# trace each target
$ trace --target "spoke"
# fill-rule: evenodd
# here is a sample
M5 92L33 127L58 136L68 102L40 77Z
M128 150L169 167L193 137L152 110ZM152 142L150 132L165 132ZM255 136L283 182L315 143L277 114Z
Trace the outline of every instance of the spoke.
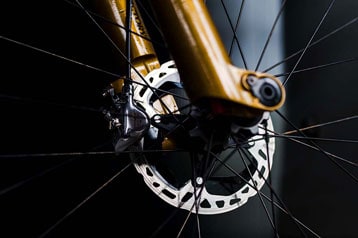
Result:
M289 75L291 73L291 74L295 74L304 72L316 70L326 68L337 65L346 63L358 61L358 57L355 57L351 58L334 62L329 63L320 65L307 68L293 71L294 72L285 73L283 73L275 75L275 77L280 77Z
M94 18L87 9L83 6L79 0L76 0L76 2L79 7L90 19L101 32L103 35L117 51L126 61L126 63L130 65L134 68L131 63L129 59L128 60L126 54L122 52L122 51L117 45L105 31ZM125 29L127 33L127 29L125 26L124 31Z
M158 92L165 93L179 99L183 99L184 100L189 101L189 98L172 92L158 88L147 85L149 84L142 83L132 80L130 80L131 83L139 85L146 87L147 87L153 92ZM156 93L155 93L156 95L158 94Z
M212 161L212 164L207 172L204 177L204 185L214 170L218 161L223 166L224 166L230 170L230 171L241 179L256 191L261 194L261 196L270 202L273 202L274 206L282 212L287 215L293 220L296 225L298 225L302 233L302 228L306 229L308 231L313 235L316 237L321 237L310 228L295 217L292 214L277 195L269 183L265 180L265 183L272 189L274 194L277 199L282 205L282 206L277 203L278 202L273 201L266 195L260 191L258 190L248 181L241 175L234 170L221 159L216 155L212 152L210 154L216 159ZM159 233L162 228L176 215L179 210L177 208L156 230L150 237L156 237ZM195 206L195 204L193 204L189 212L188 217L189 217L193 210ZM200 197L204 187L201 187L199 192L199 196L197 197ZM185 203L180 203L182 204L178 206L178 208L183 207L181 206ZM261 174L260 170L258 172ZM306 237L306 235L303 236Z
M165 133L164 137L168 137L169 136L173 133L180 127L182 127L185 122L189 120L189 117L185 118L181 123L177 123L176 126L171 129L166 133Z
M305 136L307 137L301 136L293 136L281 134L273 134L275 135L269 134L268 136L271 137L284 138L288 139L287 138L297 139L306 140L320 141L331 142L351 143L358 143L358 140L350 140L342 139L324 138L311 137Z
M212 151L214 138L214 130L212 130L210 136L209 141L207 145L207 152L206 157L204 163L204 165L200 172L200 176L203 177L204 177L204 176L207 172L207 171L209 164L211 156L210 155Z
M0 35L0 39L5 40L12 43L40 52L54 57L62 60L76 64L99 72L104 73L108 75L113 76L117 78L121 76L120 75L101 69L72 59L53 53L49 51L45 50L39 48L22 42L8 38L4 36Z
M166 219L166 220L162 222L160 226L151 234L150 238L154 238L159 236L158 235L163 228L172 220L179 211L179 209L175 209Z
M179 113L184 110L188 108L190 108L194 105L191 103L189 103L185 105L180 107L176 110L173 111L173 113L178 113L179 111ZM187 114L185 115L187 115L191 114L189 113Z
M354 167L358 167L358 163L353 162L338 156L328 152L326 152L326 154L338 160ZM310 145L299 140L294 139L292 138L288 138L289 140L305 146L309 148L313 149L317 151L320 151L317 147Z
M191 154L192 168L192 182L194 185L194 203L185 220L185 221L176 237L180 237L181 234L189 218L192 213L192 209L195 208L196 212L196 223L197 227L198 237L201 237L201 233L199 216L199 212L201 196L205 184L203 180L202 184L198 184L200 188L200 190L198 193L197 186L197 175L198 175L197 171L198 167L196 161L197 163L197 157L194 156L196 155ZM199 171L199 176L204 179L208 173L208 171L212 171L213 167L209 170L207 170L210 157L210 155L212 148L213 137L213 132L211 132L208 144L208 149L204 163L199 165L200 167L198 173Z
M49 158L66 156L74 156L93 155L113 155L116 153L112 151L104 151L102 152L78 152L52 153L40 153L32 154L34 153L28 154L10 154L0 155L0 158L18 158L37 157L49 157Z
M262 51L260 55L259 59L255 68L255 72L256 71L258 70L262 60L267 48L270 41L272 37L273 32L284 9L285 5L287 1L288 0L284 0L281 5L280 9L275 19L272 27L269 34Z
M126 29L125 27L126 35L126 58L128 62L127 65L127 77L131 81L127 81L124 82L124 87L131 85L133 84L131 82L129 82L132 81L131 74L132 59L131 58L131 39L131 31L130 33L131 28L132 8L132 0L127 0L126 3ZM131 92L127 92L131 95L133 93ZM79 0L76 1L79 2Z
M270 202L272 202L275 206L277 208L284 213L289 216L294 220L294 222L298 224L304 228L317 238L321 237L310 228L295 217L287 210L278 204L276 203L278 202L273 201L266 195L259 190L254 186L247 180L241 175L235 171L235 170L225 163L217 156L213 153L212 154L216 160L217 161L228 169L235 175L239 177L241 179L249 186L259 193L267 200ZM268 183L265 184L269 185Z
M127 169L131 164L130 162L128 165L127 165L113 176L108 180L101 186L92 193L76 206L51 226L44 232L38 237L41 238L45 237L57 227L64 221L73 214L91 199L101 191L109 184Z
M184 221L182 226L181 226L179 231L176 237L176 238L180 238L181 235L186 225L189 220L190 217L192 213L192 209L195 207L193 206L191 210L189 212Z
M272 218L265 203L262 197L261 193L258 193L259 199L263 207L267 217L273 230L274 230L276 238L277 237L279 237L279 234L278 234L276 222L273 220L275 219L274 216ZM240 149L238 149L241 159L244 165L250 176L252 183L258 192L258 190L259 190L256 184L252 174L248 165L243 156L243 154ZM270 198L272 200L270 201L275 201L273 200L272 191ZM273 202L271 202L271 205L274 206L273 203ZM273 208L272 211L273 213Z
M117 23L112 21L105 17L86 8L87 12L93 16L98 18L107 23L115 26L120 28L124 30L126 30L126 27ZM130 30L130 33L142 38L148 41L164 48L166 47L161 43L153 40L141 34ZM62 0L65 2L77 8L82 8L77 4L75 4L75 3L68 0Z
M73 157L58 164L40 172L14 184L4 189L0 190L0 196L1 196L18 188L21 187L34 180L44 176L55 170L60 168L63 167L78 158L74 157ZM93 150L99 149L108 143L104 143L94 147ZM25 158L23 157L15 157L18 158ZM29 156L25 156L25 157L29 157ZM30 156L30 157L34 157L32 156ZM46 154L41 154L44 155ZM1 154L0 157L1 159ZM58 157L60 156L55 156Z
M239 13L237 18L235 26L234 33L236 33L239 26L242 14L245 1L246 0L242 0L240 7ZM229 56L233 55L232 54L234 44L235 40L235 37L233 37L231 41L229 52Z
M238 39L238 37L236 33L235 27L234 27L229 15L228 11L223 1L224 0L221 0L221 3L225 12L225 13L233 34L233 36L237 45L242 59L244 64L245 69L247 69L248 68L246 60L242 50L242 48Z
M150 237L152 238L156 237L166 224L172 219L173 219L179 210L174 210L170 216L160 225ZM187 216L177 235L177 237L179 237L183 231L184 228L193 210L196 206L196 204L194 203L189 211ZM209 171L208 169L203 179L203 183L204 185L212 173L214 168L216 164L216 160L213 160L211 165ZM204 186L201 186L198 193L197 197L200 199ZM184 205L184 202L180 202L182 203L177 207L180 208Z
M212 152L213 133L212 132L209 140L208 149L206 157L205 167L205 171L201 171L203 181L199 188L199 192L197 192L196 185L196 181L197 180L193 181L194 187L194 191L195 201L190 210L188 213L187 217L184 224L182 226L179 233L178 232L177 238L179 238L188 219L192 213L192 209L196 208L196 217L197 225L198 237L200 238L201 236L201 232L200 228L198 208L200 204L201 195L205 187L205 185L207 181L213 172L216 164L216 160L212 160L210 161L211 163L209 167L208 162L211 156ZM194 177L195 175L195 171L193 171L194 173ZM196 178L195 176L194 179Z
M152 14L149 13L146 8L141 1L136 1L135 3L140 7L142 12L144 12L144 13L148 18L151 22L152 24L160 34L161 35L163 35L162 31L160 27L154 19L152 15ZM160 42L160 44L163 48L167 48L162 44Z
M307 236L304 231L300 225L296 220L291 212L283 201L278 195L270 182L268 182L263 173L256 167L255 168L256 171L264 181L267 186L269 187L270 191L275 197L283 207L283 210L284 208L286 214L290 217L296 226L299 230L303 237L307 237ZM276 206L272 197L270 199L271 204L277 207L278 209L277 204ZM246 156L250 163L253 163L253 160L248 156ZM259 194L261 194L260 192Z
M326 151L327 154L332 157L340 161L352 166L357 167L358 167L358 163L353 162L343 158L337 155L330 153ZM299 140L293 138L287 137L286 139L290 140L305 146L312 149L317 150L315 151L320 151L318 147L310 145ZM277 136L283 135L271 130L267 130L272 133L273 133ZM305 138L305 136L301 136L304 138ZM297 132L296 130L295 132Z
M191 156L192 174L192 182L194 185L194 205L193 203L196 212L195 216L196 218L196 220L197 230L200 238L200 225L199 216L198 211L199 213L199 208L200 200L201 198L197 192L197 186L196 182L197 174L197 159L193 153L192 152L190 158ZM189 218L192 213L192 211L190 211L187 216L187 217L176 237L180 237L183 230Z
M314 32L299 57L291 71L285 80L284 79L283 85L287 85L286 84L289 80L294 72L301 61L308 48L316 34L320 28L326 17L330 11L335 1L336 0L332 0L329 6L322 17Z
M269 142L270 138L268 137L267 122L268 121L264 121L265 134L264 139L265 137L266 151L267 163L269 170L271 167L271 161L269 147ZM274 227L277 227L275 212L275 209L273 203L274 202L271 202L271 206L273 222L274 222ZM269 184L273 185L272 184L272 178L271 173L268 173L268 178ZM274 201L273 191L271 189L270 191L270 197L272 201ZM277 233L277 229L276 232L277 236L278 235Z
M49 51L41 49L37 47L15 40L0 35L0 40L4 40L18 45L27 48L34 50L38 52L43 53L62 60L93 70L111 76L115 77L116 79L122 77L121 75L117 74L98 68L94 66L89 65L64 56L59 55ZM164 93L166 93L173 96L174 97L186 100L190 100L188 98L168 91L156 88L154 88L145 83L141 83L136 81L130 80L131 83L147 87L151 89L152 91L156 91ZM137 73L139 74L138 70ZM128 80L130 79L125 79Z
M236 148L238 146L243 146L250 145L252 143L259 141L261 141L265 139L264 137L260 137L262 138L249 139L248 141L242 142L238 142L233 144L229 144L226 148Z
M315 141L310 140L310 143L315 147L332 162L340 169L346 174L350 177L356 182L358 183L358 178L354 176L354 175L335 160L335 157L331 156L332 155L328 152L324 150L314 142ZM291 122L281 113L277 110L275 112L287 123L292 127L300 134L304 137L306 137L306 135L298 128Z
M312 129L319 128L324 126L337 124L339 123L348 121L358 119L358 115L353 115L355 116L351 116L344 118L332 121L324 123L317 124L302 128L299 129L301 132ZM287 131L281 134L286 135L297 133L297 130L290 130L292 131Z
M173 116L174 119L178 121L178 120L171 111L168 106L164 103L155 90L152 89L147 81L132 63L130 59L128 59L127 55L121 51L121 50L117 45L105 31L91 15L87 10L87 9L83 7L79 0L76 0L76 2L91 20L106 38L117 51L122 57L126 62L128 64L128 68L133 69L134 71L141 79L146 85L149 89L150 88L153 93L158 99L169 113ZM126 77L125 80L126 81L130 80L130 84L132 81L130 78ZM127 41L127 48L131 41ZM129 32L125 34L127 34L129 37L130 33L131 32ZM127 10L130 11L131 9Z
M100 112L100 110L98 109L82 106L73 105L63 104L52 102L40 100L36 100L36 99L22 97L0 94L0 98L3 99L5 99L13 101L30 103L37 104L44 104L52 106L61 107L71 109L86 111L93 112Z
M355 17L354 19L337 28L331 32L327 34L315 41L311 43L308 47L308 49L315 45L332 36L336 33L357 22L358 18L358 17ZM292 54L281 61L268 68L263 71L264 73L269 71L284 63L298 55L304 51L304 49L302 49Z
M175 209L158 227L151 235L150 238L152 238L157 237L157 236L160 232L175 216L179 211L179 209ZM192 211L194 208L195 204L194 203L190 210L187 216L178 233L177 237L181 234L189 218L192 213ZM181 208L184 204L184 202L181 202L178 207L179 208ZM144 156L144 154L139 155L142 156ZM158 195L160 194L155 194Z
M10 186L1 190L0 191L0 196L1 196L16 189L25 185L34 180L44 176L49 173L68 164L73 161L74 161L75 158L72 158L49 168L29 177Z
M232 158L232 157L236 152L236 150L233 150L223 159L222 160L223 163L220 164L220 166L215 167L214 171L213 169L213 174L214 174L224 165L222 164L226 164L228 161L228 160ZM236 144L235 146L231 147L233 148L237 148Z
M8 154L0 155L0 159L11 158L17 158L38 157L47 157L51 158L52 157L73 156L94 155L114 155L129 154L134 152L132 151L124 151L117 153L119 152L111 151L98 151L94 152L78 152L58 153L51 153L23 154ZM144 150L140 152L142 153L167 153L182 152L182 150L166 150L159 149L155 150Z
M157 237L157 236L160 232L174 217L179 211L179 209L175 209L159 227L154 231L150 237L151 238ZM191 208L186 217L185 220L180 228L180 229L176 237L179 237L183 231L183 230L185 227L187 222L190 217L195 206L195 203L194 203ZM180 208L185 204L182 201L178 207L179 208ZM203 189L203 187L202 186L199 192L199 198Z

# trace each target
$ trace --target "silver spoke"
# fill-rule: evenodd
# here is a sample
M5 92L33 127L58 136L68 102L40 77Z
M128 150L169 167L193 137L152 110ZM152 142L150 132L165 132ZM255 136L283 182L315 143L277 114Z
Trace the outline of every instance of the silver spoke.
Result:
M81 202L67 213L61 218L57 221L44 232L39 236L39 238L43 238L47 236L49 234L56 228L77 211L91 199L101 191L107 186L115 179L125 171L130 165L131 167L131 163L129 164L119 171L108 180L102 185L92 193L88 196Z
M319 23L315 29L314 32L307 43L304 49L300 55L294 66L291 71L287 77L283 82L283 85L287 85L286 84L289 80L301 61L306 52L315 36L318 31L323 23L326 17L330 11L332 7L335 2L335 0L332 0L329 5L322 17Z

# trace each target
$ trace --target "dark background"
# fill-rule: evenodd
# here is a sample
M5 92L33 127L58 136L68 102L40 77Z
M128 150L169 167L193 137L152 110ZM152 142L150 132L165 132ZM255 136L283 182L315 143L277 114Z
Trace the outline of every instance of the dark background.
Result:
M2 39L0 43L1 65L0 97L1 119L0 128L1 154L21 154L71 152L111 151L111 138L100 110L104 103L101 91L115 78L111 76ZM120 158L108 155L94 156L84 155L80 156L55 156L8 158L1 157L0 174L1 193L0 197L1 237L37 237L130 162L125 155ZM284 154L280 156L281 169L276 181L281 188L280 193L295 216L324 237L354 237L358 236L357 221L357 184L320 153L308 150L304 146L286 142ZM0 31L1 35L77 61L116 73L119 60L118 54L81 10L64 1L8 1L0 5ZM55 229L48 237L84 237L90 235L97 237L147 237L172 213L172 209L157 198L146 188L141 179L131 167L90 200ZM356 62L295 75L288 84L288 95L285 107L287 117L298 127L334 120L357 114L357 89ZM257 196L237 211L217 216L206 216L201 219L202 237L273 237ZM289 1L285 14L285 56L305 46L330 1L306 1ZM357 56L357 23L308 51L298 68L308 67ZM316 37L322 36L355 17L358 7L358 2L353 0L338 1ZM351 121L309 132L309 135L332 138L357 139L357 121ZM320 143L321 146L333 153L357 162L357 150L354 144L332 143ZM278 216L279 229L283 237L300 237L299 233L287 216ZM180 211L170 223L166 231L176 233L187 212ZM185 231L185 237L198 237L192 220ZM289 69L294 65L289 63L285 66ZM352 172L358 175L355 167Z
M321 231L321 235L327 237L356 237L358 233L356 225L358 207L356 203L358 196L356 188L357 184L322 153L311 150L306 150L300 145L288 143L286 148L287 154L285 166L282 179L283 183L283 196L287 201L293 212L307 222L314 230ZM330 121L358 114L358 98L356 94L357 84L357 61L324 69L298 74L288 84L289 92L287 102L288 116L292 122L300 127L307 125ZM314 27L319 21L330 1L292 1L288 9L289 14L286 14L286 51L288 55L295 49L304 47L314 31ZM357 56L358 50L356 42L358 38L358 28L356 23L343 30L308 50L298 68L304 68L351 58ZM358 1L336 1L317 34L315 39L322 37L347 22L357 17ZM349 122L323 127L317 130L307 132L308 135L326 138L334 138L357 139L358 123L354 120ZM357 148L355 144L322 142L317 142L324 150L357 163ZM281 228L288 230L293 228L283 219ZM357 176L357 168L350 166L344 166L356 176ZM304 14L296 14L304 11ZM291 63L286 67L292 67Z

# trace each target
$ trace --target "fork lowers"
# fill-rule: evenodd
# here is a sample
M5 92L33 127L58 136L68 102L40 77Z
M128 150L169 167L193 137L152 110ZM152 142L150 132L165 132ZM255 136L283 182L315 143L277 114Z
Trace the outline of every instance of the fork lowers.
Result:
M260 117L265 111L274 111L283 105L285 97L285 91L280 81L272 75L249 70L233 65L219 34L203 1L177 1L173 0L163 1L156 1L152 0L153 8L158 19L161 25L162 32L179 72L185 90L191 102L197 105L208 104L212 109L213 114L219 116L228 116L244 118L255 118ZM177 43L180 38L180 44Z

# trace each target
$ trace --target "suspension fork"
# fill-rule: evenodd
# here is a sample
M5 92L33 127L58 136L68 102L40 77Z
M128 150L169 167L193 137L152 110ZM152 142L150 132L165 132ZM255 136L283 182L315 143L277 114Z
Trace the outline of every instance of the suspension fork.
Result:
M285 91L280 81L272 75L248 70L234 66L229 57L205 5L202 0L151 0L154 12L161 27L164 37L176 64L185 89L191 101L197 104L209 104L214 114L244 117L256 117L267 111L274 111L283 105L285 97ZM149 35L137 7L136 2L133 0L131 33L131 50L133 71L132 78L138 80L152 70L160 66L152 44L147 39ZM126 0L102 0L101 5L102 11L113 22L125 27ZM125 46L126 36L125 30L113 26L110 31L112 39L121 47ZM121 83L113 83L116 90L120 91ZM136 73L140 71L141 77Z
M132 68L130 78L133 80L143 84L142 77L146 76L151 71L160 67L160 64L152 43L151 42L149 34L139 10L136 1L132 1L131 16L130 39L131 57L130 62L123 59L119 67L121 72L126 72L126 69L129 63ZM127 0L100 0L93 3L96 10L103 16L105 16L109 23L102 24L103 28L110 37L111 39L124 55L126 51L125 46L126 46L127 36L126 24ZM117 93L121 92L124 80L122 79L118 79L111 84Z
M109 122L110 127L115 133L114 147L115 151L119 152L124 150L143 137L144 134L148 131L150 123L150 119L144 110L137 105L134 98L134 87L138 85L134 81L142 85L146 83L143 79L149 72L160 67L159 61L155 53L153 46L150 42L149 35L139 12L135 1L121 0L100 0L93 3L97 11L103 16L105 16L110 23L101 25L116 47L123 58L122 62L119 66L123 76L112 83L110 88L105 91L104 95L109 96L114 104L108 110L104 110L105 117Z
M283 105L285 97L285 91L278 79L271 75L247 70L233 66L205 5L203 0L151 0L152 5L162 29L163 33L177 66L182 81L189 97L195 103L205 102L211 104L212 110L220 114L227 114L236 116L253 117L265 111L272 111L277 109Z

